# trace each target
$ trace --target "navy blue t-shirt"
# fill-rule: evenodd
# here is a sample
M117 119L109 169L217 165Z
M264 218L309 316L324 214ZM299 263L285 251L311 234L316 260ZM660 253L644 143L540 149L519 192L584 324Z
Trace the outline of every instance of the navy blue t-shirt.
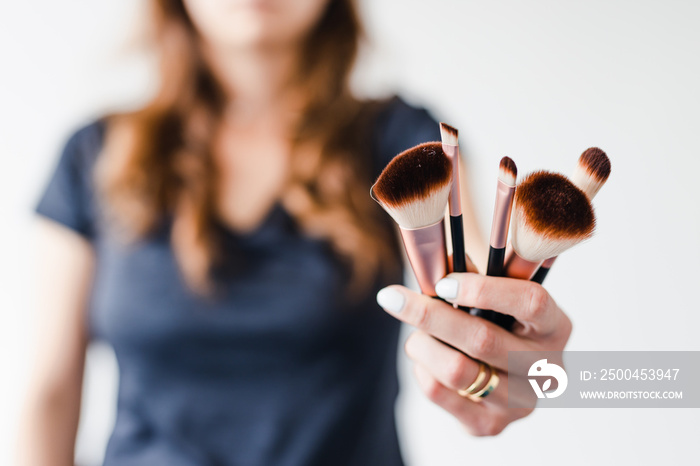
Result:
M362 302L351 304L344 299L345 283L343 268L326 243L306 237L279 203L256 230L246 235L225 231L224 240L246 256L246 272L229 277L216 299L202 298L188 291L177 268L166 227L136 243L126 245L113 238L101 216L102 209L93 182L93 167L102 147L105 125L97 121L71 136L36 211L87 237L95 249L96 268L88 315L91 338L107 341L114 349L120 370L116 423L105 454L105 466L309 466L314 465L401 466L393 409L398 390L396 363L399 323L381 310L373 299L378 289L392 282L378 283ZM373 128L375 175L398 153L421 142L439 140L439 125L424 111L395 98L380 111Z

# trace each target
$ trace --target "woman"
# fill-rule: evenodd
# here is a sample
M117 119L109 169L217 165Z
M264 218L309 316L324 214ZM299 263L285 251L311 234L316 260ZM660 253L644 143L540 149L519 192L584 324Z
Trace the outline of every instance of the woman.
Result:
M163 79L157 96L143 110L107 117L77 132L68 143L38 208L44 263L45 334L23 437L23 460L28 465L72 465L85 351L89 339L104 339L114 347L121 377L116 423L105 456L105 465L326 465L330 464L401 465L393 412L397 388L395 354L399 323L377 309L373 298L379 289L401 279L399 251L389 219L370 199L367 189L391 156L415 144L439 138L436 122L424 111L411 108L398 99L382 103L361 102L352 97L347 84L360 30L352 0L247 1L205 0L154 0ZM504 370L503 351L526 342L530 347L561 349L568 338L568 320L539 286L456 273L440 287L456 302L509 312L525 322L518 337L396 286L379 293L380 305L421 329L406 345L429 396L478 434L493 434L528 411L507 410L499 390L480 404L453 392L472 383L479 366L454 347ZM473 230L467 239L473 250L477 235Z

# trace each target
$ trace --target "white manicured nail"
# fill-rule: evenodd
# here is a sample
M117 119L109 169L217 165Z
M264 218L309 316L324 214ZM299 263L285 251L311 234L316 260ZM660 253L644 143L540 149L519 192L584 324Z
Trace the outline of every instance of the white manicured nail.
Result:
M391 312L396 313L400 313L404 306L405 302L405 298L402 293L392 288L384 288L377 293L376 299L378 304L385 309Z
M454 299L457 297L459 284L456 279L450 278L442 278L435 286L435 290L438 296L444 299Z

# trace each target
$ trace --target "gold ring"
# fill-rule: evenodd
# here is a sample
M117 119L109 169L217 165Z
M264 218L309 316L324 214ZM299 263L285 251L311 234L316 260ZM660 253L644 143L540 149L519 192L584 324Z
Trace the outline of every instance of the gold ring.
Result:
M486 364L480 361L479 362L479 371L477 376L473 383L467 387L459 390L457 392L460 396L464 397L468 397L480 387L486 376Z
M488 381L484 387L480 390L474 393L469 394L467 397L473 401L480 402L484 398L493 393L498 386L501 378L497 374L496 369L489 365L491 375Z

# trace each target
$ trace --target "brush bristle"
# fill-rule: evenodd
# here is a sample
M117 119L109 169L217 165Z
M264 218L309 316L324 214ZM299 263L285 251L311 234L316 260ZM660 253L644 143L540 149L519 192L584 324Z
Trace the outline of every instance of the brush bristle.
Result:
M609 159L605 152L596 147L592 147L583 152L580 157L576 168L570 180L591 199L594 197L606 182L611 172L611 164Z
M515 186L517 177L517 169L516 165L513 160L506 156L501 159L499 169L499 174L498 179L504 183L509 186Z
M419 228L434 224L443 218L451 185L452 175L452 163L443 151L440 142L428 142L409 149L396 156L381 173L371 191L373 197L401 227L408 229Z
M440 127L441 137L442 143L449 145L456 146L458 145L458 130L451 126L441 122Z
M595 227L595 216L589 200L584 193L563 175L542 171L529 174L518 186L516 190L512 224L512 247L522 258L535 262L559 255L567 249L580 242L591 237Z

